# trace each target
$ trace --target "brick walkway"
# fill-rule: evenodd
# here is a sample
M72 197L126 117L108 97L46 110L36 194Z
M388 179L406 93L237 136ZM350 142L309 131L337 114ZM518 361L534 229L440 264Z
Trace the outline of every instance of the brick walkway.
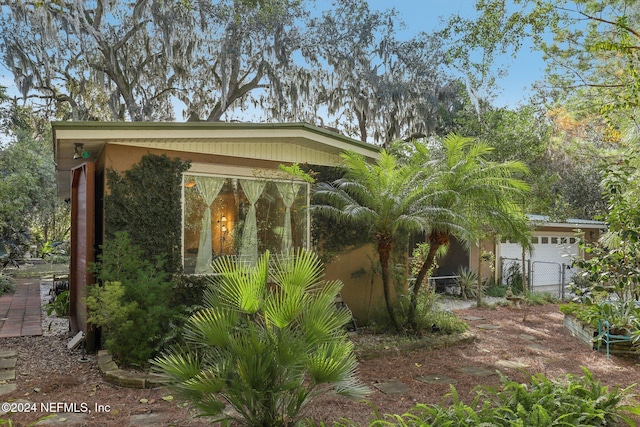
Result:
M41 314L41 300L39 279L16 279L16 290L14 294L5 294L0 297L0 338L8 337L31 336L35 336L42 335Z

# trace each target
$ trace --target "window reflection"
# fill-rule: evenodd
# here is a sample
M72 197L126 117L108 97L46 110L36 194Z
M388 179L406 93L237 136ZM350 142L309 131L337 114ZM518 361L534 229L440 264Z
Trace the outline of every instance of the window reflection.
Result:
M259 179L185 175L184 180L184 208L183 252L185 273L210 273L210 263L217 256L232 256L243 262L254 263L259 255L267 250L273 253L283 252L291 248L308 247L308 214L307 203L309 187L306 183L287 181L274 181Z

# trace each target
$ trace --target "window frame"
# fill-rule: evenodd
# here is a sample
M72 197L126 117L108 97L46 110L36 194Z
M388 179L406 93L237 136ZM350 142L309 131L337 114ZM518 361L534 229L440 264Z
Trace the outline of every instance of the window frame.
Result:
M275 183L285 183L292 182L304 186L306 193L306 214L305 222L306 224L304 249L310 250L311 246L311 214L310 210L311 198L311 183L295 178L288 178L266 177L228 174L221 174L202 172L195 172L187 171L182 173L181 186L181 259L183 272L185 267L185 246L186 206L186 176L195 177L216 178L241 180L264 181ZM206 275L206 274L191 272L183 274L194 275ZM264 173L263 170L255 174Z

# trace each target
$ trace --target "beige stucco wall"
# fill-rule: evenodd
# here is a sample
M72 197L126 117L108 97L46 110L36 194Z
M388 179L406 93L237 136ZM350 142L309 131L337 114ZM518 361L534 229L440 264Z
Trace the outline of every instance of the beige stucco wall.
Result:
M359 325L365 325L379 313L386 317L386 308L384 298L382 280L378 271L379 267L378 257L374 245L366 245L357 248L353 248L335 256L326 264L325 279L330 280L339 280L343 281L342 297L351 310ZM395 297L395 288L392 284L392 297Z
M483 252L491 252L495 255L496 246L494 242L488 240L482 242L480 246L474 245L471 246L469 252L469 262L470 270L474 271L478 271L478 267L480 263L482 264L481 273L481 277L484 279L495 278L495 268L490 261L480 261L480 257Z

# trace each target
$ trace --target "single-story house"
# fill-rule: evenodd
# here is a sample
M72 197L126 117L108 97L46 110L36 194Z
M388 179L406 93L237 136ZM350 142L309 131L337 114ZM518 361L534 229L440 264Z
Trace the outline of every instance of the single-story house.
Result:
M278 172L279 164L290 165L296 163L334 167L340 163L340 153L346 150L354 151L372 160L378 158L379 148L318 127L300 123L280 124L210 123L53 122L53 142L59 198L71 200L70 320L73 332L84 331L89 345L91 331L84 302L87 287L95 280L88 266L96 260L96 254L104 240L103 224L105 215L103 200L108 190L106 170L126 171L149 153L190 161L191 166L183 175L181 192L183 211L182 244L183 267L186 274L200 274L210 272L211 257L222 254L250 260L266 249L273 251L295 247L310 248L310 184L300 180L284 179ZM363 305L381 298L382 290L370 280L356 277L351 280L352 273L370 267L370 250L348 255L327 266L326 278L344 280L343 298L357 316ZM371 288L366 298L361 297L360 280Z
M294 247L311 248L310 184L279 174L279 166L297 163L321 166L334 166L340 163L340 153L350 149L374 161L379 155L379 148L318 127L300 123L280 124L218 123L81 122L53 122L53 143L59 198L70 200L71 206L70 320L72 332L84 331L90 349L93 338L84 301L87 287L96 282L90 267L104 242L105 196L109 192L107 170L127 171L147 154L165 155L191 162L190 168L183 173L181 186L182 224L182 264L185 274L207 274L212 258L219 255L234 256L241 260L251 260L266 249L276 252ZM364 246L336 254L326 266L325 277L344 281L342 296L358 320L366 322L383 300L381 280L375 265L376 256L372 246ZM532 263L558 262L560 246L575 251L574 229L581 229L587 240L596 240L604 224L592 221L570 220L565 223L556 223L543 218L531 217L536 227ZM462 266L477 270L480 254L476 246L468 250L453 239L448 255L439 262L439 269L433 276L454 276ZM496 254L496 275L503 259L518 258L522 250L505 240L501 242L484 242L483 249ZM483 262L483 275L493 274Z

